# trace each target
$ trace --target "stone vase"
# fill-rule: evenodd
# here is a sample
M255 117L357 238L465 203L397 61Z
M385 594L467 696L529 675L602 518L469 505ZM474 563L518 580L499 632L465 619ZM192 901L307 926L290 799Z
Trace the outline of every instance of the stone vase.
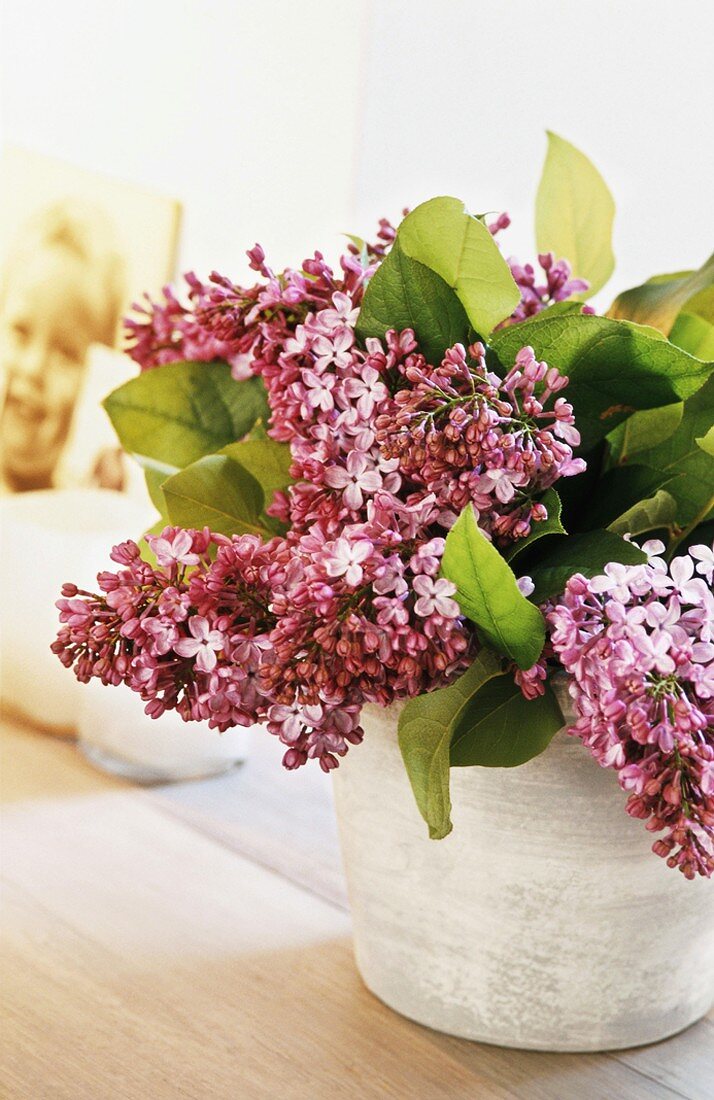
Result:
M690 1025L709 1010L714 1000L714 883L701 879L690 882L651 852L652 834L624 812L625 797L613 772L600 768L579 741L560 731L544 754L514 769L456 768L451 773L454 831L443 841L430 841L413 799L397 742L398 706L383 710L369 706L363 714L364 743L350 752L334 774L334 792L353 920L356 962L367 987L391 1008L420 1023L455 1036L506 1046L549 1051L592 1051L623 1048L660 1040Z

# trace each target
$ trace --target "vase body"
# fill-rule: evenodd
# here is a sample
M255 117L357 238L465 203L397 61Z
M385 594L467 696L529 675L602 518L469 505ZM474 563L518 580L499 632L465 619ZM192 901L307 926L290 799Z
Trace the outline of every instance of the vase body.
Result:
M714 1002L714 883L701 879L690 882L651 852L652 834L624 812L625 798L613 772L600 768L578 740L561 731L542 755L516 769L456 768L450 772L454 831L443 841L430 841L414 801L397 742L398 706L383 710L370 706L363 711L364 743L351 751L334 774L335 799L353 921L356 961L366 985L386 1004L413 1020L449 1034L505 1046L556 1051L590 1051L621 1048L661 1040L704 1016Z

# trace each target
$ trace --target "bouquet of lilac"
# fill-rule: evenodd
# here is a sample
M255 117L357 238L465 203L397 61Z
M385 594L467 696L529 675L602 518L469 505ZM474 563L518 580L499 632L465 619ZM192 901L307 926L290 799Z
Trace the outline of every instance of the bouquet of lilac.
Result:
M142 546L130 540L111 551L117 569L99 574L97 593L64 585L55 653L81 679L126 686L141 695L152 717L170 709L219 730L260 722L284 743L286 768L317 760L327 772L362 738L361 707L407 700L400 714L399 742L418 805L434 838L450 831L449 766L515 766L542 752L564 722L549 680L565 673L578 717L571 731L630 794L627 811L660 833L653 849L689 877L714 871L714 667L711 526L714 266L655 279L618 297L605 318L582 304L612 273L612 198L597 171L575 147L551 134L535 215L541 271L505 259L498 243L509 218L472 217L456 198L433 198L406 215L397 230L383 220L373 244L353 237L336 270L318 252L298 269L274 273L257 244L247 255L258 280L246 288L214 273L206 284L189 274L184 301L170 288L158 304L147 300L129 321L130 351L142 373L108 397L106 407L123 446L141 462L161 518Z

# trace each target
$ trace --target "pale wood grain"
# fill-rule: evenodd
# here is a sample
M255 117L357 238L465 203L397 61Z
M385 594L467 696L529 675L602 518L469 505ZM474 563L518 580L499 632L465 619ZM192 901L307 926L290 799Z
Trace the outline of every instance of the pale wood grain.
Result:
M248 763L225 775L200 782L163 785L147 788L147 795L154 804L222 843L345 909L347 900L339 848L330 777L317 767L288 772L280 766L284 749L274 737L264 733L253 735Z
M352 963L348 919L344 910L235 850L237 833L220 836L206 805L179 821L176 788L171 813L155 795L94 773L70 747L6 725L3 776L2 1059L2 1096L8 1100L234 1100L350 1098L477 1098L481 1100L639 1100L677 1097L706 1100L710 1093L711 1026L705 1023L666 1043L616 1056L543 1055L469 1044L419 1028L389 1011L363 989Z
M617 1057L620 1062L654 1080L667 1086L679 1095L688 1097L694 1093L703 1100L711 1100L714 1095L714 1013L697 1025L664 1042L650 1046L618 1053Z
M239 852L271 868L338 905L347 908L334 815L332 785L319 769L297 773L276 772L281 752L273 737L255 737L248 766L213 781L154 787L148 793L154 804ZM667 1041L636 1050L613 1053L607 1056L636 1070L650 1080L669 1086L675 1094L702 1096L703 1100L713 1100L714 1088L705 1083L714 1080L714 1020L710 1019ZM585 1059L574 1061L574 1074L581 1072ZM565 1059L555 1058L566 1078ZM492 1053L496 1048L478 1047L480 1051Z

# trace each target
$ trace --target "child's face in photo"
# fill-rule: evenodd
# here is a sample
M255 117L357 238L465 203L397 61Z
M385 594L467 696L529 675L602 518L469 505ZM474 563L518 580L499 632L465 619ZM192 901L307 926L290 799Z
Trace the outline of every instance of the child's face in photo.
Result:
M66 248L52 247L23 260L8 273L5 292L0 305L0 365L5 387L0 421L3 443L3 477L13 489L33 489L49 487L68 435L75 406L82 384L87 353L96 325L94 310L96 294L85 265Z

